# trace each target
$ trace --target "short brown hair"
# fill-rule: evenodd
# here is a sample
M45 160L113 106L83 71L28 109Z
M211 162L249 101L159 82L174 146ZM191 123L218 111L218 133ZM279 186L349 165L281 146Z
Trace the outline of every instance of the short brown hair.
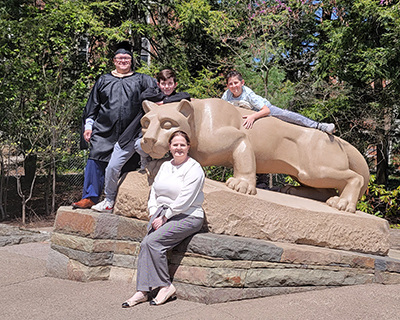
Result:
M183 136L185 139L188 145L190 145L190 140L187 134L186 133L186 132L180 130L176 130L178 131L173 132L170 137L168 141L169 144L171 144L172 139L177 136Z
M176 83L177 82L176 75L174 71L170 69L165 69L161 71L156 75L157 82L160 82L161 80L165 81L170 78L173 78L174 83Z
M228 72L226 76L225 75L226 83L228 83L229 79L233 77L237 77L241 82L243 79L243 78L240 72L239 72L235 70L230 70L232 71Z

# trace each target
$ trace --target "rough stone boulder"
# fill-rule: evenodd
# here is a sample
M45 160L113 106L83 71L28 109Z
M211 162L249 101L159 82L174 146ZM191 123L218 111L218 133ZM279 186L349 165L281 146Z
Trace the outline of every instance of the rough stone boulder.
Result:
M206 179L204 190L205 200L203 207L205 211L207 223L205 227L212 233L299 244L305 244L336 249L381 255L387 255L390 247L389 236L389 226L386 220L358 211L354 213L349 213L337 210L328 206L324 203L294 196L260 189L255 197L234 192L222 183ZM146 175L138 172L131 172L126 175L120 186L114 211L115 214L144 220L148 220L147 203L150 187Z

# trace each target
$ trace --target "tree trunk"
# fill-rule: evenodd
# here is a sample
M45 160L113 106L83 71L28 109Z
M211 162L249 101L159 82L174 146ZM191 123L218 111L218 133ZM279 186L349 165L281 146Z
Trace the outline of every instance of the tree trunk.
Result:
M136 66L139 67L141 66L141 59L142 41L142 37L139 33L133 32L132 31L131 40L132 44L132 48L134 55L136 52L136 59L135 57ZM133 9L131 19L132 17L132 21L137 22L142 18L143 14L139 9L137 5L135 5Z
M3 194L5 193L4 184L4 173L5 175L4 169L4 165L3 158L1 158L0 169L0 205L1 217L1 221L4 221L6 217L6 214L3 205Z
M56 209L55 205L56 191L56 168L55 159L53 156L52 171L52 198L51 209L51 213L55 213Z
M26 197L23 190L21 181L21 177L17 175L16 178L17 188L17 192L21 199L22 211L22 224L25 225L26 221L26 205L28 201L30 201L31 198L33 193L33 189L35 184L36 177L37 177L36 173L35 173L32 180L29 191L29 195L30 196Z
M264 78L263 76L264 90L264 96L267 100L268 98L268 89L269 75L269 71L268 69L265 73Z
M44 196L44 202L45 212L47 216L50 212L49 199L50 189L49 185L50 181L50 173L49 173L44 177L45 179Z
M3 197L4 208L5 214L6 219L8 215L8 188L10 184L9 182L10 178L8 172L5 178L4 192Z
M376 179L376 183L379 185L383 185L386 187L388 184L388 140L385 136L382 142L382 143L378 144L376 149L377 151L377 166Z
M28 155L25 159L24 163L25 179L25 183L30 186L35 175L37 166L37 156L35 155Z
M25 227L26 221L26 205L25 196L23 196L22 199L21 203L22 207L22 225L24 225Z
M378 185L384 185L386 188L388 185L388 175L389 153L389 133L391 121L391 117L390 114L386 108L383 108L383 122L382 129L378 128L377 132L380 133L381 139L380 143L377 144L377 166L376 181ZM383 79L378 79L374 81L374 91L377 95L377 96L381 94L383 90Z

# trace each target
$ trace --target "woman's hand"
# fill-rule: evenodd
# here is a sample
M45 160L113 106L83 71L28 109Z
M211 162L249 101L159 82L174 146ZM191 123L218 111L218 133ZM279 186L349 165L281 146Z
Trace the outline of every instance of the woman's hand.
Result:
M159 217L155 218L153 222L152 221L152 226L154 230L156 230L162 226L167 220L167 219L164 215L163 217Z

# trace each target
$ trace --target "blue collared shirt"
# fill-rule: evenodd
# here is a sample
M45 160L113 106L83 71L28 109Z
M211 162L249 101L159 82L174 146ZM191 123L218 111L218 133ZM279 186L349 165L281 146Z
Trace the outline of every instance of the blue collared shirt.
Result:
M251 89L246 86L243 86L242 89L243 89L242 94L238 97L234 97L230 90L225 91L221 99L229 102L238 101L245 101L251 104L252 110L257 111L261 110L264 106L271 107L272 105L268 100L254 93Z

